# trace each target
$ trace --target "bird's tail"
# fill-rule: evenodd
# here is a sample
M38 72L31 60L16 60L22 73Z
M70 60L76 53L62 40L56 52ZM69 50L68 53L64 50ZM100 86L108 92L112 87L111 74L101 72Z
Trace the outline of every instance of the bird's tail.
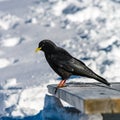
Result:
M103 83L107 85L108 86L110 86L110 84L107 80L100 76L96 74L96 75L95 79L98 80L98 81Z

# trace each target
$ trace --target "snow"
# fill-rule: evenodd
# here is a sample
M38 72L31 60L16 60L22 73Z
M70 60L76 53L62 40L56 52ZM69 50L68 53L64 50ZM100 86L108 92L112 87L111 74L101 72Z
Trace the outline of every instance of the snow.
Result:
M86 9L81 11L82 12L75 13L77 14L67 15L67 17L68 19L73 22L77 22L78 23L83 22L90 19L93 20L94 20L100 16L101 16L99 9L94 7L95 8L92 7L90 7ZM88 13L89 10L89 15Z
M6 14L4 15L0 15L0 28L6 30L12 27L13 27L18 24L19 18L10 14Z
M4 40L5 39L1 40L1 46L8 47L13 47L19 44L22 40L22 39L17 37L13 37L11 38L7 38Z
M3 87L4 89L8 89L12 87L16 87L17 86L17 82L16 78L10 78L12 79L8 79L5 81L5 85Z
M34 52L39 42L43 39L49 39L53 40L56 44L66 49L75 57L82 60L84 62L93 70L97 73L105 78L110 82L119 82L120 74L120 56L119 52L120 46L120 0L91 0L87 1L75 0L42 0L38 1L30 0L29 1L25 0L0 0L0 117L5 117L16 118L18 117L23 119L30 116L34 118L34 117L38 117L39 119L44 120L52 116L52 119L59 119L64 111L63 119L74 119L78 117L82 120L86 119L97 120L102 119L100 115L92 116L88 116L80 114L69 113L62 105L57 106L57 104L58 103L51 103L54 102L54 98L47 96L45 99L45 95L48 94L46 85L54 83L59 83L60 79L52 70L49 66L45 59L44 54L41 52L37 54ZM68 81L85 82L94 82L96 81L87 78L77 77L71 77ZM57 110L57 114L55 114L55 110ZM50 106L51 111L48 110ZM48 116L45 114L48 113ZM53 107L58 106L55 108Z
M2 68L7 67L10 63L10 61L8 59L4 58L0 58L0 68Z

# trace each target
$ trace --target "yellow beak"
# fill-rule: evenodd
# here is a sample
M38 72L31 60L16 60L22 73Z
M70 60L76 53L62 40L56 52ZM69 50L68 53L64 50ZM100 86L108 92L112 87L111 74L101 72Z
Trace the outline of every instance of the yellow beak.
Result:
M43 48L36 48L35 52L37 52L41 50Z

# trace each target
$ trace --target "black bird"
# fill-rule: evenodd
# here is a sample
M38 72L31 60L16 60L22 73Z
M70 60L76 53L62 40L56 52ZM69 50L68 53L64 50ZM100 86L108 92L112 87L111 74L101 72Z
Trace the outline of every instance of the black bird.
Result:
M72 75L77 75L86 77L95 79L96 80L103 83L108 86L111 84L109 83L105 79L98 75L89 68L81 61L77 59L72 56L64 49L59 47L52 42L53 41L47 40L42 40L39 44L37 50L36 48L36 52L40 51L41 49L45 54L45 56L47 61L53 70L60 76L61 76L62 80L58 85L57 88L63 87L64 86L67 79Z

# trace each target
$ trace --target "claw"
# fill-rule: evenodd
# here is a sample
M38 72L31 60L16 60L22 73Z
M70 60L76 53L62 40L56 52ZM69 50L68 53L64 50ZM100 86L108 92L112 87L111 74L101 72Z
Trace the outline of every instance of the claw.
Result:
M55 95L56 93L58 88L56 86L55 91Z

